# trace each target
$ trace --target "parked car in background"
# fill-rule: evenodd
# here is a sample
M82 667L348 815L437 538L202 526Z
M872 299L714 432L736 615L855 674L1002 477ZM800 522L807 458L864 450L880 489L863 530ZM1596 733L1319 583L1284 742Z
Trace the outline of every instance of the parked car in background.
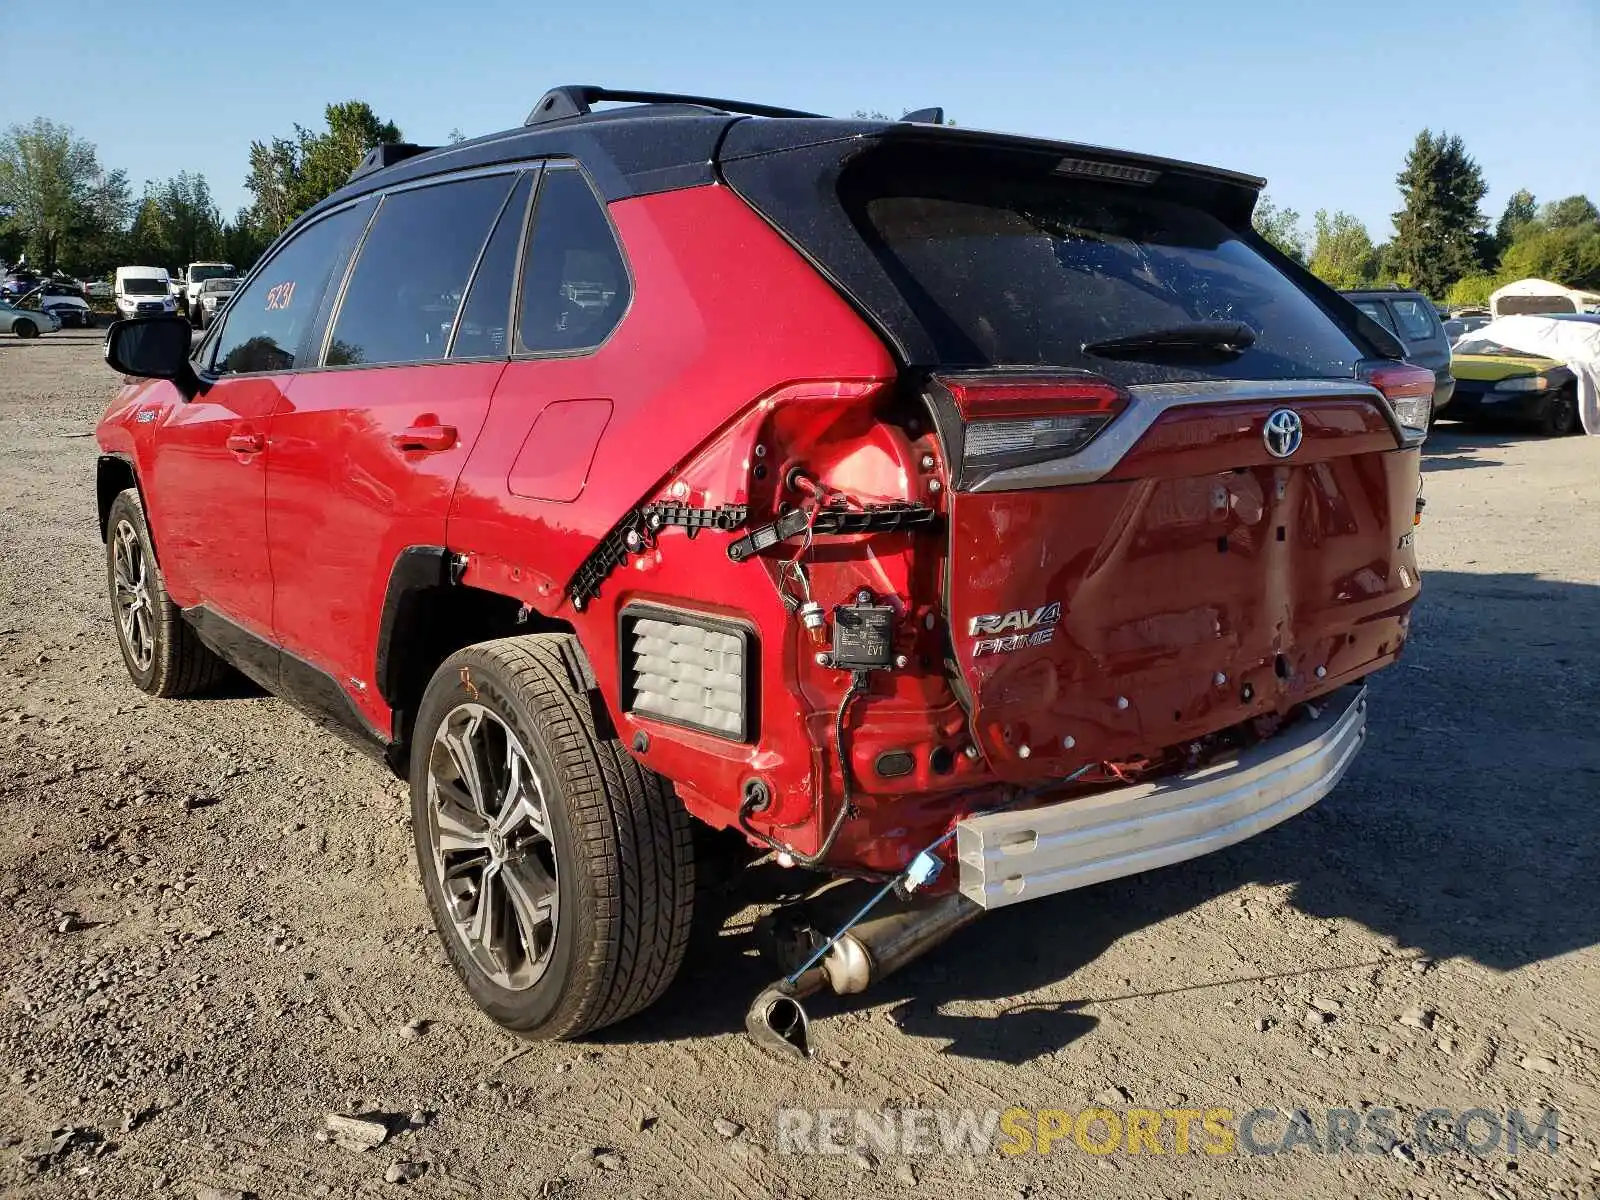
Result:
M115 634L133 684L160 697L199 692L236 668L337 726L410 780L417 867L446 955L486 1014L525 1035L565 1039L622 1019L656 1001L683 962L696 900L695 817L790 866L901 884L913 901L755 1002L748 1025L762 1044L801 1050L804 994L826 985L855 992L988 910L1191 858L1288 820L1334 788L1365 740L1368 678L1401 655L1420 586L1412 530L1434 374L1252 229L1260 178L1163 158L913 121L838 120L728 101L570 86L546 93L521 128L446 149L384 145L281 236L200 342L172 315L118 323L107 337L107 363L133 377L99 422L98 506Z
M66 293L75 295L87 299L87 289L84 282L61 271L56 271L41 277L41 283L49 283L65 290Z
M40 284L13 302L17 308L38 309L52 313L63 327L92 327L94 321L93 314L88 303L77 289L51 280Z
M1493 319L1487 314L1456 315L1444 321L1445 334L1453 347L1460 338L1485 326Z
M18 298L38 285L41 277L37 272L24 268L13 268L0 283L0 299L8 300Z
M1494 339L1492 327L1467 335L1455 346L1454 369L1457 380L1457 402L1450 417L1480 425L1515 424L1533 428L1548 436L1564 436L1580 429L1577 375L1563 362L1505 346ZM1552 321L1600 324L1600 314L1546 313L1533 314Z
M1393 288L1349 290L1342 293L1365 313L1402 341L1408 361L1433 371L1436 379L1431 418L1436 418L1450 403L1456 386L1451 367L1451 344L1439 315L1432 302L1420 293Z
M118 316L124 318L139 316L169 314L177 311L177 301L173 294L169 273L165 268L145 266L118 267L115 272L113 295Z
M7 301L0 301L0 329L13 334L19 338L28 339L47 332L57 332L60 328L60 321L52 314L36 309L22 309Z
M113 284L106 280L95 280L87 283L85 289L87 296L91 299L103 299L112 297L114 290Z
M201 329L208 328L242 282L237 277L214 277L204 281L197 290L196 300L192 302L189 315L192 324Z
M201 322L199 301L202 287L208 280L232 278L238 274L233 264L217 262L196 262L189 264L180 284L180 299L184 310L189 316L192 324L199 326Z
M1508 283L1496 289L1490 296L1488 310L1494 318L1512 315L1549 315L1582 313L1593 294L1579 291L1549 280L1530 277Z

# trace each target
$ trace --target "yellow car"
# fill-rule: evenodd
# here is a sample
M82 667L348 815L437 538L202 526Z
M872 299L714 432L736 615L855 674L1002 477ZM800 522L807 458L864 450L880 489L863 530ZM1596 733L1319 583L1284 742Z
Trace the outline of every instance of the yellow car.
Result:
M1454 345L1451 368L1457 383L1448 417L1470 423L1513 423L1533 426L1548 436L1562 436L1574 432L1578 426L1577 382L1573 372L1558 360L1527 354L1508 348L1470 332ZM1541 314L1564 320L1600 322L1600 314Z

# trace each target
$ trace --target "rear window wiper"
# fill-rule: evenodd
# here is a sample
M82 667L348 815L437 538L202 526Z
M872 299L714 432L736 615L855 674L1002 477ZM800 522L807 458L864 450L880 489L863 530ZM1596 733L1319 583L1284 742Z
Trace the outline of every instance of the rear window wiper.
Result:
M1088 342L1081 347L1082 353L1107 358L1134 357L1146 352L1167 353L1199 352L1229 354L1240 353L1254 344L1258 336L1255 330L1241 322L1219 321L1202 321L1183 325L1146 331L1128 335Z

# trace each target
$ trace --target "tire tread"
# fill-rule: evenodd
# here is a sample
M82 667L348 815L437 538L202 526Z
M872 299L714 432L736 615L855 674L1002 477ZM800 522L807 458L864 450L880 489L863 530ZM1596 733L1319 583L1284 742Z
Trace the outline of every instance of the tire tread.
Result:
M604 707L592 698L593 679L576 638L567 634L535 634L477 644L444 664L439 675L456 670L457 659L485 658L496 664L534 711L561 776L560 782L594 880L593 915L597 935L573 969L573 991L538 1033L540 1037L569 1038L623 1020L656 1002L677 974L689 945L695 887L692 821L664 779L637 763L610 729Z
M210 691L230 675L232 669L204 644L170 597L154 548L141 498L137 489L129 488L118 494L109 510L107 522L108 571L115 527L120 517L126 515L133 521L143 543L150 580L151 597L155 608L156 644L153 674L148 684L139 684L147 693L163 698L185 697ZM130 675L134 669L129 661Z

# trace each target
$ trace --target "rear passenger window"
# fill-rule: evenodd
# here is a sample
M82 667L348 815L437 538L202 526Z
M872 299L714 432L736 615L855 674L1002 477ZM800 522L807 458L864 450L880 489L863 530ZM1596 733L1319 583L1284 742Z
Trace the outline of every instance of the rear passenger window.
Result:
M1361 301L1356 303L1359 309L1381 325L1391 333L1400 336L1394 320L1385 305L1379 302L1367 301Z
M494 230L472 280L451 353L452 358L494 357L508 354L508 334L517 257L534 175L525 174L519 181Z
M1435 335L1432 315L1425 304L1415 299L1405 298L1394 298L1390 302L1401 327L1400 331L1405 338L1411 341L1424 341Z
M297 365L303 343L314 322L329 278L338 278L371 211L365 202L327 216L297 233L236 296L214 345L211 369L224 374L290 370Z
M547 170L536 199L521 296L519 339L522 351L536 353L581 351L600 345L617 324L627 306L630 292L627 271L605 212L580 172L572 169Z
M431 361L444 357L471 272L515 178L508 174L438 184L387 195L361 248L339 309L325 362L329 365L363 365Z

